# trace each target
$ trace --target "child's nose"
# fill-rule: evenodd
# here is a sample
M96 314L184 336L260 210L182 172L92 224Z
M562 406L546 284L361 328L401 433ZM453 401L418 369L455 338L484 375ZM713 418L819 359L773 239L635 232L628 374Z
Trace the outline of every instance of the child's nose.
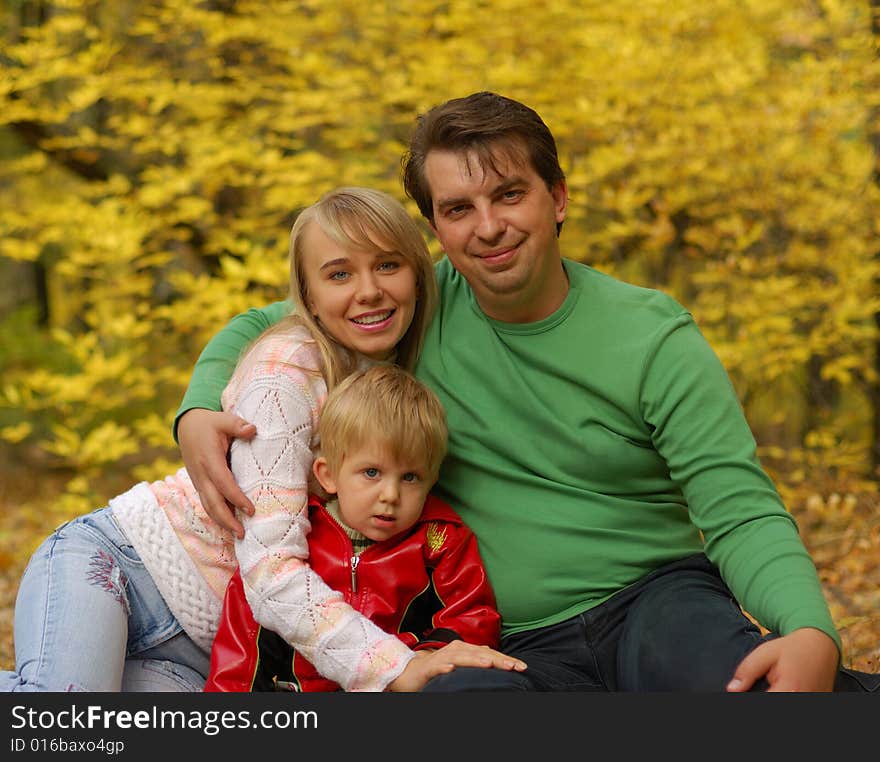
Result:
M383 483L380 497L383 502L392 504L397 502L399 495L399 488L395 480L389 479Z

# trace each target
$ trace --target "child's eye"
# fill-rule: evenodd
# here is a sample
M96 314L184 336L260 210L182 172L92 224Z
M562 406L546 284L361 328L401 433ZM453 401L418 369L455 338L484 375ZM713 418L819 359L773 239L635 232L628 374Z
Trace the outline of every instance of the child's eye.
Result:
M379 469L372 467L364 468L363 472L366 477L372 479L376 478L379 474Z
M419 481L420 478L419 475L413 472L406 472L402 477L403 482L410 482L410 483Z
M396 270L400 268L400 263L396 261L389 260L384 262L379 263L378 268L381 271L392 271Z

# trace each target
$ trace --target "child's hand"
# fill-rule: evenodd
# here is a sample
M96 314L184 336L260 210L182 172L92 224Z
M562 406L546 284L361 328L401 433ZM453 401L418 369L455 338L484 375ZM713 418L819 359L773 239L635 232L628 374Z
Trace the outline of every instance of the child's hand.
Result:
M519 659L511 657L485 646L479 646L456 640L436 651L428 650L419 650L400 675L387 686L387 691L400 692L413 692L421 690L428 681L435 676L453 671L457 667L478 667L522 671L526 669L526 663Z

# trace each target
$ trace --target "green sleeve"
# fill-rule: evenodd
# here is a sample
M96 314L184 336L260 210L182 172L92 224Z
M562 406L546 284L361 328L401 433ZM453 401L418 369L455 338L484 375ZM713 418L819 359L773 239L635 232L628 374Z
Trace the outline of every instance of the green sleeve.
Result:
M833 623L814 564L800 538L795 520L786 510L773 483L761 467L756 454L756 444L733 387L724 368L689 316L681 316L667 325L643 376L642 404L645 417L652 425L655 445L667 461L672 478L682 486L692 520L704 535L705 551L743 607L769 630L785 635L800 627L814 627L826 633L841 647L841 639Z
M177 442L178 423L183 414L194 407L218 411L223 390L231 377L242 350L262 333L291 311L290 301L273 303L261 308L252 308L232 318L207 344L197 360L190 382L176 415L173 426L173 436Z

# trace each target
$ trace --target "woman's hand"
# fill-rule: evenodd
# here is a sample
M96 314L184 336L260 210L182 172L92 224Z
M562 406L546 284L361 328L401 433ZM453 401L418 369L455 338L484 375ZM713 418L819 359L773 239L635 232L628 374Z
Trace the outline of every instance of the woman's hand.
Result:
M520 671L526 670L527 665L522 660L508 656L486 646L479 646L456 640L437 650L420 650L399 676L388 685L386 690L394 692L413 692L421 690L430 679L438 675L448 673L459 667L478 667Z
M178 441L183 461L203 506L210 517L222 527L231 531L240 539L244 537L244 528L235 515L234 508L252 516L254 510L253 505L236 482L228 466L227 455L232 440L236 438L251 439L256 435L256 427L239 417L227 412L218 412L195 407L182 415L178 423Z

